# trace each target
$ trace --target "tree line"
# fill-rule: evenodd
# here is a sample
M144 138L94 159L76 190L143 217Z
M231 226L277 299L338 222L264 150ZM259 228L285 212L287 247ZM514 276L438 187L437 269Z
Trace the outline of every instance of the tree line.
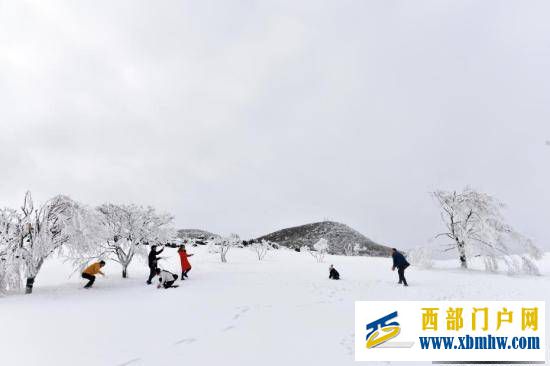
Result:
M92 259L110 259L120 264L123 278L127 277L128 267L136 255L146 255L149 244L167 244L176 238L172 215L158 212L152 207L145 207L132 204L116 204L108 203L95 207L90 207L63 195L57 195L38 207L35 206L30 192L26 192L22 207L18 210L7 208L0 208L0 292L18 289L24 285L27 293L32 293L35 280L47 258L56 253L72 263L77 268L81 268Z

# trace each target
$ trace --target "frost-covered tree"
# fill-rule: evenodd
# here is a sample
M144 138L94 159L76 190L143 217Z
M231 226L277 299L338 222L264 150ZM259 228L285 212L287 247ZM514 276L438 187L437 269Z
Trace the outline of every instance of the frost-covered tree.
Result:
M264 259L267 254L267 253L272 247L271 243L268 241L264 239L263 239L259 242L255 242L250 245L251 250L255 252L257 257L260 261Z
M165 244L175 239L175 231L171 225L173 218L170 214L158 213L151 207L144 207L132 205L103 204L97 208L100 223L103 228L103 241L93 252L93 258L109 258L118 263L122 266L122 277L127 279L128 267L136 255L145 257L147 253L147 245L152 244Z
M221 243L220 244L220 258L223 263L227 263L227 257L226 257L229 250L234 247L237 247L241 242L239 235L232 233L234 234L231 234L227 237L222 239Z
M345 243L343 248L344 250L344 255L349 256L353 256L353 250L354 246L353 243L349 242L347 243Z
M349 242L344 245L344 254L347 256L353 256L357 255L360 251L361 249L361 245L358 243Z
M446 250L456 250L461 267L467 268L469 260L474 257L483 257L487 270L497 270L499 260L504 261L509 271L515 271L520 268L530 273L536 273L533 259L541 258L541 251L528 239L513 229L510 225L506 224L501 211L505 206L492 196L478 192L470 188L466 188L461 193L438 190L432 193L441 208L441 216L446 228L444 232L440 233L435 237L445 237L451 241L447 246ZM518 264L513 254L517 254L521 259L521 263Z
M14 287L21 276L26 277L26 293L32 293L35 279L47 258L54 253L70 249L76 253L86 238L87 231L86 226L86 221L82 219L87 213L87 208L66 196L60 195L54 197L36 209L33 202L31 194L27 192L20 212L10 214L12 226L16 222L17 227L12 230L11 239L7 240L3 235L1 255L4 259L4 269L9 268L8 279L3 278L4 286ZM5 227L5 218L2 226L6 234Z
M20 222L21 218L17 211L9 208L0 209L0 294L10 290L21 288L21 278L20 267L15 260L16 259L17 246L19 242L21 227Z
M423 268L428 269L433 267L433 248L426 246L419 246L411 249L407 251L406 255L407 261L414 266Z
M324 258L329 249L329 245L327 240L323 238L320 238L318 242L313 245L313 250L309 250L309 252L316 260L316 261L320 263L324 261Z
M207 249L210 254L219 254L219 243L221 238L211 238L207 243Z
M231 234L227 237L221 237L215 238L208 243L208 249L210 253L215 253L220 255L220 259L222 263L227 263L227 254L231 248L239 246L241 242L239 235L235 234Z

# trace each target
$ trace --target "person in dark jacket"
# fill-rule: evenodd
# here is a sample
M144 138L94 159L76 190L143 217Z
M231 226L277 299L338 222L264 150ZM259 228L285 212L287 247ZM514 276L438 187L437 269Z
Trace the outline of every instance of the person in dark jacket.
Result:
M157 246L156 245L152 245L148 257L148 264L150 271L149 277L146 283L150 285L152 280L156 274L156 270L158 266L158 258L157 256L163 252L164 248L163 248L158 251L156 250Z
M406 268L410 265L407 261L403 254L399 252L396 248L392 248L392 252L391 252L393 260L392 272L393 271L394 271L397 267L399 279L399 284L403 284L404 286L408 286L404 273Z
M335 269L333 265L331 264L329 268L329 279L337 280L341 279L340 278L339 272Z

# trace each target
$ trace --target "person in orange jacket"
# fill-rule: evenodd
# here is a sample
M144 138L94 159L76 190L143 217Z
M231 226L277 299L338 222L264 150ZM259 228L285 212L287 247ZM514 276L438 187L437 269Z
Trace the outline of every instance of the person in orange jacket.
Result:
M100 273L104 277L104 273L100 269L105 266L106 262L102 260L98 262L92 264L85 269L82 274L82 278L89 280L89 281L84 287L84 288L88 288L92 287L92 286L95 281L96 275Z
M178 253L180 257L182 271L181 280L183 280L186 278L188 278L187 274L191 269L192 268L187 258L193 256L193 254L189 254L186 252L185 245L181 245L178 250Z

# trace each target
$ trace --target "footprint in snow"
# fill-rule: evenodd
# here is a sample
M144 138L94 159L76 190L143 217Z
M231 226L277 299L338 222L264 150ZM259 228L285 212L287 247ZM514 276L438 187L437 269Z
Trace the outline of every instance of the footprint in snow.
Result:
M141 360L140 358L136 358L125 362L118 365L116 366L126 366L139 361Z
M174 345L185 344L190 344L195 342L198 340L195 338L184 338L186 339L182 339L175 342Z
M240 311L238 313L233 316L233 320L237 320L239 318L244 314L250 310L251 309L247 306L241 306L243 307L238 307L236 308Z
M351 355L353 355L354 351L354 334L351 334L341 339L340 344L344 349L346 354Z
M250 307L248 306L243 306L239 307L236 309L240 309L241 313L245 313L249 311L250 309Z
M250 310L250 307L248 306L240 306L235 308L239 311L232 317L232 320L235 321L239 319L239 318ZM224 332L232 329L236 327L233 325L229 325L221 330L221 331L225 331Z

